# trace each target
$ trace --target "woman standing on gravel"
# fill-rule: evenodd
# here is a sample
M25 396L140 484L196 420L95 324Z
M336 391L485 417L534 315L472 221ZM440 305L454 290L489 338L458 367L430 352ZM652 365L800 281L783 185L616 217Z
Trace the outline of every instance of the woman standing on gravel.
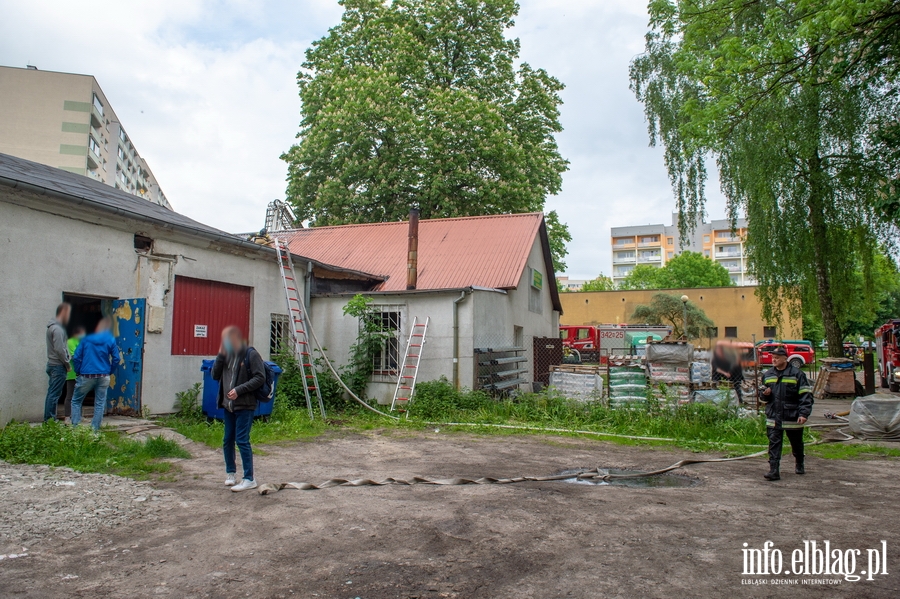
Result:
M266 383L265 365L258 351L247 345L239 328L235 326L229 326L222 331L222 343L212 369L212 379L220 381L217 401L218 407L224 409L224 428L223 451L226 469L225 485L230 486L232 491L238 492L258 487L254 475L252 449L250 443L250 434L254 413L257 408L257 400L254 392ZM243 480L236 484L235 444L240 452L243 470Z

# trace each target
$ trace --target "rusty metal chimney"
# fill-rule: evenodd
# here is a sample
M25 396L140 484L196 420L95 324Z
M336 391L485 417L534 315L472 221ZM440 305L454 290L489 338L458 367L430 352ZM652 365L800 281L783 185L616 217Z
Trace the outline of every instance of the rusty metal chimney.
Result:
M417 286L417 259L418 237L419 214L420 212L418 208L411 208L409 215L408 246L408 261L407 284L407 290L415 290Z

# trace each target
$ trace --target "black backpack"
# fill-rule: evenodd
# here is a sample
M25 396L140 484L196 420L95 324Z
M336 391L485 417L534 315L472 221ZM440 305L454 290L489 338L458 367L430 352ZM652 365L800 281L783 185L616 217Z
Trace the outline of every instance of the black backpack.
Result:
M274 370L270 364L263 361L265 374L265 380L263 384L252 392L253 396L259 402L266 403L274 400L275 384L275 374ZM249 347L245 353L244 364L246 370L250 375L250 351L256 352L255 348Z

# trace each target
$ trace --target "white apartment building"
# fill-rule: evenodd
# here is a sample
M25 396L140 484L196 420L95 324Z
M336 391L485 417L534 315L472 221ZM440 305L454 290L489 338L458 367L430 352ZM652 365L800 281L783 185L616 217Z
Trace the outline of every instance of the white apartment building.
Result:
M739 218L733 231L730 220L724 219L698 223L693 232L683 245L679 242L678 215L672 214L672 225L654 224L611 228L612 276L616 283L621 282L639 263L661 268L670 260L683 251L691 251L700 253L725 267L735 284L741 286L755 285L756 281L747 273L747 264L743 241L746 234L747 221Z

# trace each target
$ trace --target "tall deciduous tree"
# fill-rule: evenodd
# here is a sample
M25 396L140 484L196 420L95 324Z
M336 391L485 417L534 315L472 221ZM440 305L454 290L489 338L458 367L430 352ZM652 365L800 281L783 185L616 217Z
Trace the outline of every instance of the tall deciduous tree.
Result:
M887 79L876 63L865 69L838 69L858 49L854 41L841 40L820 17L822 3L809 0L653 0L650 4L650 25L645 52L632 63L632 88L645 107L652 142L665 144L665 158L683 226L693 223L705 204L706 158L714 155L732 220L743 210L749 220L746 246L752 275L758 280L766 318L777 318L779 302L787 300L798 310L799 299L818 305L831 354L840 355L843 336L841 322L856 294L852 278L845 276L860 261L871 261L871 248L890 236L882 220L884 209L876 200L897 171L875 151L874 136L890 132L886 107L897 106L895 80ZM833 8L856 6L856 19L876 5L886 6L889 0L825 0Z
M301 220L308 219L313 226L401 220L414 204L419 206L423 218L447 217L542 211L547 196L558 193L567 163L560 155L554 136L559 130L560 82L545 71L518 61L520 41L505 36L519 10L516 0L341 0L345 10L340 24L311 46L298 77L302 107L299 142L281 157L289 164L287 195ZM568 231L552 212L547 219L558 267L562 265Z
M669 260L664 267L659 268L644 264L638 265L627 275L619 285L619 289L666 289L731 286L733 283L727 270L720 264L709 259L697 252L685 251Z
M659 270L657 281L660 288L686 288L731 286L733 283L727 269L719 263L708 258L698 252L684 251L668 261L664 267Z

